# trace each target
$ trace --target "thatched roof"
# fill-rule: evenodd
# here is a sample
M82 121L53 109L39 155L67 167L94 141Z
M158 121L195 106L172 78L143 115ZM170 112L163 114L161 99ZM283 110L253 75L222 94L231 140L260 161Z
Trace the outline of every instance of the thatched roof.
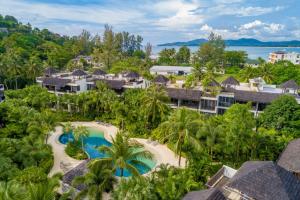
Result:
M86 72L80 69L77 69L73 71L72 74L74 76L85 76L88 74Z
M154 83L165 84L170 80L166 77L162 75L157 75L159 76L156 76L153 80Z
M284 168L289 171L293 172L300 173L300 139L295 139L289 143L285 149L281 154L277 162L278 165Z
M233 77L231 76L229 77L220 84L227 86L225 85L234 85L232 86L240 85L239 81L238 81Z
M287 81L281 84L280 87L280 88L287 89L295 89L295 90L299 89L299 85L297 84L295 80L291 80Z
M71 82L71 80L69 79L65 79L54 77L47 77L43 78L43 83L41 84L46 85L54 86L63 87L67 84Z
M234 93L234 97L236 101L251 102L266 103L270 103L281 95L281 94L270 93L264 92L247 91L239 90L232 90L230 91Z
M138 78L141 76L136 72L131 72L133 71L129 72L125 75L125 77L130 78Z
M220 190L214 188L210 188L210 189L193 192L189 192L188 195L187 193L183 199L184 200L226 200L225 196L223 194Z
M202 92L199 90L188 89L178 88L168 88L166 89L169 97L175 99L187 100L200 101L201 96Z
M49 67L44 70L44 75L49 76L53 75L53 74L57 73L57 70L56 69L52 67Z
M290 172L279 166L275 163L271 161L249 161L244 163L235 175L231 179L227 185L230 188L237 190L247 196L259 200L281 200L285 199L290 200L300 200L300 181Z
M72 184L73 179L76 177L84 175L87 171L87 165L89 161L90 160L86 160L84 161L71 170L69 171L65 174L64 175L62 179L62 182L71 186ZM78 185L75 189L82 190L84 189L84 185Z
M124 84L125 86L125 81L123 80L118 80L102 79L94 79L94 82L100 81L105 83L105 85L106 83L108 87L112 89L119 90L123 89Z
M208 84L209 87L220 87L220 85L216 80L212 79Z
M96 69L93 73L93 75L105 75L108 74L104 71L100 69Z

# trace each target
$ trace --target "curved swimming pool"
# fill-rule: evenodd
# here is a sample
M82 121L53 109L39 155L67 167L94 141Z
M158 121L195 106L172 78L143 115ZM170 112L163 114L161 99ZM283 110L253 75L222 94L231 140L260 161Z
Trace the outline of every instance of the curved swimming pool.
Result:
M103 146L111 146L112 144L104 138L104 134L100 131L95 129L89 128L89 136L83 139L84 147L85 150L91 159L100 158L104 158L108 156L103 153L98 152L98 147ZM68 142L72 142L74 141L74 137L72 133L63 133L59 138L59 142L63 144L67 144ZM144 166L136 164L134 164L135 166L138 170L140 174L144 174L148 172L149 170L150 169L144 167ZM142 159L141 161L145 163L152 169L156 164L154 160L146 159ZM128 177L132 175L128 170L124 169L124 173L123 175L124 177ZM120 174L121 174L119 169L117 169L116 174L116 176L120 176Z

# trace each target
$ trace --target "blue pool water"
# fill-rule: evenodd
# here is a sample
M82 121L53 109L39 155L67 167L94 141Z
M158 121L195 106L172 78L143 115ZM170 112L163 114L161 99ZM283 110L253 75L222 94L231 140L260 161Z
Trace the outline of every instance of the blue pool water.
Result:
M99 153L98 147L105 145L106 146L111 146L112 144L104 138L104 137L103 133L96 130L90 129L89 130L89 136L83 139L84 147L85 150L91 159L98 158L103 158L108 156L103 153ZM63 133L59 138L60 143L65 144L69 142L73 142L74 141L74 137L72 133ZM140 174L144 174L148 172L150 170L149 169L137 164L134 164L140 173ZM142 161L147 164L151 169L155 166L155 162L152 160L147 159L143 159ZM123 175L124 177L128 177L131 176L131 173L125 169ZM120 174L121 174L119 169L117 169L116 174L116 176L120 176Z

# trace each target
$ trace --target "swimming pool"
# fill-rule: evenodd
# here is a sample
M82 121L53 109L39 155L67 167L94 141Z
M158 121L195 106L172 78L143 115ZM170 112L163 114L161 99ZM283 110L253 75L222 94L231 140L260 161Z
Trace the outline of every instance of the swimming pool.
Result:
M100 131L95 129L89 128L89 136L83 139L84 147L85 150L91 159L108 157L103 153L98 152L98 147L103 145L107 146L111 146L112 144L104 138L104 134ZM70 140L70 142L74 141L74 137L72 133L63 133L59 138L59 142L63 144L67 144ZM140 174L144 174L148 172L150 170L149 169L137 164L134 164L135 166L138 170ZM141 161L145 163L152 169L155 165L156 164L154 160L146 159L142 159ZM128 170L124 169L124 173L123 175L124 177L128 177L132 175ZM120 176L120 174L121 174L119 169L117 169L116 174L116 176Z

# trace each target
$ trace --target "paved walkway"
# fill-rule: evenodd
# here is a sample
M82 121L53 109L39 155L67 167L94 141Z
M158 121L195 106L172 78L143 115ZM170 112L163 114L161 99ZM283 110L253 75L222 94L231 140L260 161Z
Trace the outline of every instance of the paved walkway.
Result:
M68 168L71 169L75 167L82 162L82 161L74 159L70 157L65 153L65 149L66 145L61 144L58 140L59 136L62 134L63 130L61 126L57 126L59 127L56 127L54 132L50 134L50 136L48 139L48 145L49 143L52 147L52 149L54 157L54 164L49 174L47 175L51 176L55 174L56 173L66 173L62 170L61 166L61 163L69 164Z

